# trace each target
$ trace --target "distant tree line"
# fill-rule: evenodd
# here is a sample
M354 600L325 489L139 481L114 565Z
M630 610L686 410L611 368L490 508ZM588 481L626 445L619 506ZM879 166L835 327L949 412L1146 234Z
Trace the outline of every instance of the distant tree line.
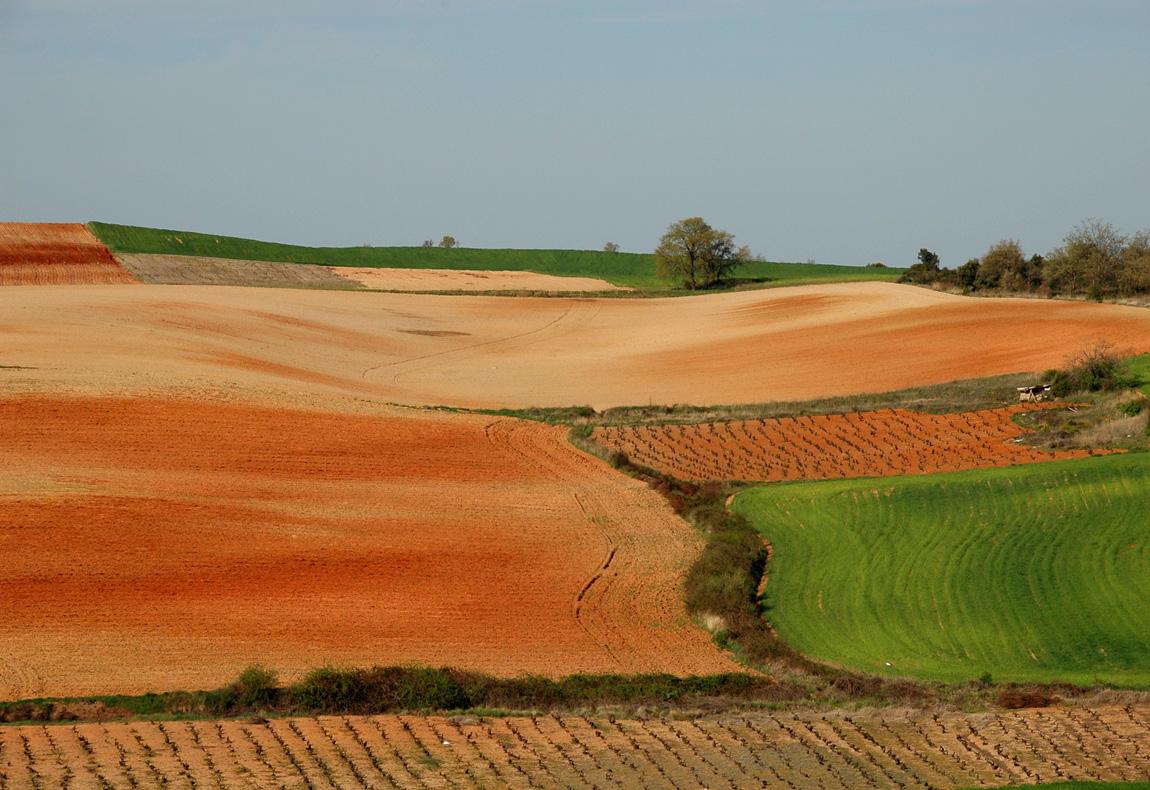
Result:
M1043 256L1035 254L1027 258L1017 240L1005 239L995 244L980 258L973 258L955 269L941 268L938 255L925 248L920 249L917 262L900 278L899 282L959 289L968 292L999 292L1044 294L1054 296L1084 296L1093 300L1150 293L1150 229L1124 236L1112 224L1092 218L1075 227L1063 240L1063 245Z

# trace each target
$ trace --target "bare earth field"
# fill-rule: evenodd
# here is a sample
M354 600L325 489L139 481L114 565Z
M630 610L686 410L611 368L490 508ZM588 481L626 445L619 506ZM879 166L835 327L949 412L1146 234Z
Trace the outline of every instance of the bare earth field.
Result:
M385 415L338 414L168 398L21 396L0 400L0 601L0 698L212 688L228 683L249 663L264 662L292 678L320 665L450 664L502 675L601 672L715 673L736 668L685 615L679 590L680 576L699 548L700 539L655 493L568 445L563 429L517 420L397 410Z
M628 290L599 279L582 277L565 277L520 271L452 270L385 268L329 267L331 272L368 288L395 291L529 291L552 292L600 292Z
M6 223L0 223L0 285L42 285L132 283L136 280L114 260L106 247L81 224L71 223Z
M578 292L601 292L626 290L603 280L578 277L563 277L520 271L442 270L391 268L339 267L309 264L253 261L179 255L117 253L114 258L141 282L152 284L215 285L368 289L405 292L410 291L478 292L489 291Z
M194 286L128 286L0 289L0 367L0 392L57 390L114 391L173 388L182 391L275 393L280 397L346 395L405 404L477 407L748 403L878 391L1060 365L1067 356L1105 337L1121 349L1150 352L1150 310L1122 306L1016 299L972 299L883 282L816 286L671 299L635 300L422 295Z
M612 450L624 452L633 462L688 480L719 480L772 481L935 473L1088 456L1089 450L1049 451L1011 441L1025 433L1010 417L1036 407L1016 405L1004 408L943 415L917 413L899 409L832 415L678 425L609 426L595 428L591 438Z
M219 285L277 287L351 288L358 287L355 283L332 272L329 267L309 264L252 261L178 255L117 253L113 257L141 282L151 284L194 285Z
M266 721L96 723L0 727L0 780L11 790L63 786L115 788L173 786L251 787L714 788L724 787L865 788L945 788L1064 781L1139 781L1150 775L1150 754L1144 736L1150 721L1150 710L1141 705L971 714L891 709L851 713L750 713L721 717L632 720L601 716L476 717L362 716L303 718Z

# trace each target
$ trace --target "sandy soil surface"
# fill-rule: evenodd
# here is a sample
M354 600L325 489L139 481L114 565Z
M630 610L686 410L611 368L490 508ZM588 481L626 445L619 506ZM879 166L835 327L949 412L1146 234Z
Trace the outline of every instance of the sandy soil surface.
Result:
M255 661L277 668L289 679L317 666L421 663L467 667L498 674L598 672L712 673L736 668L685 615L678 591L682 572L700 547L700 539L654 492L568 445L563 428L499 418L393 410L389 415L336 414L173 398L97 398L30 395L0 399L0 602L0 698L219 687Z
M967 298L883 282L814 286L673 299L636 300L422 295L194 286L71 287L0 289L0 367L0 391L164 388L345 395L406 404L505 407L587 404L597 407L667 403L719 404L786 400L876 391L1061 365L1069 355L1104 338L1122 348L1150 352L1150 311L1133 307L1033 300Z
M931 709L833 710L797 713L750 711L734 715L630 719L612 716L329 716L270 720L182 721L0 727L0 770L13 790L64 786L114 788L177 786L251 787L712 788L772 787L844 789L989 787L1071 780L1128 782L1144 780L1150 772L1145 736L1150 710L1144 705L1109 705L1091 709L1068 708L977 713Z
M332 273L368 288L398 291L528 291L551 292L601 292L627 290L600 279L580 277L565 277L522 271L454 270L388 268L327 267Z
M1050 451L1014 442L1025 430L1011 419L1015 414L1041 407L1016 405L1008 407L956 414L936 415L893 409L846 414L679 425L656 425L596 427L591 437L610 449L624 452L631 461L689 480L716 480L773 481L935 473L1073 458L1092 454L1087 450Z
M135 282L134 278L114 260L106 247L80 223L0 223L0 286L13 285L105 284Z
M332 272L328 267L311 264L235 260L220 258L156 254L138 254L116 253L114 258L141 282L152 284L226 285L271 287L294 286L299 287L346 288L357 287L355 283Z

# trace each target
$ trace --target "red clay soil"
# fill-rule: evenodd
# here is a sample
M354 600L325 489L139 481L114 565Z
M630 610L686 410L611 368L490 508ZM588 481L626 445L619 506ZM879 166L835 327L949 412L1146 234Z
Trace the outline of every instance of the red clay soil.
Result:
M632 427L598 427L592 438L611 449L624 452L632 461L684 479L770 481L932 473L1040 462L1088 455L1090 450L1048 451L1013 442L1025 431L1010 418L1017 413L1042 407L1018 405L1003 408L947 415L924 414L895 409L838 415L768 419L683 425L651 425Z
M109 251L84 225L75 223L0 223L0 285L47 285L131 283L136 280L116 262Z
M390 415L340 414L167 398L94 398L29 395L0 399L0 602L0 698L218 687L255 661L278 669L287 681L314 667L420 663L466 667L498 674L596 672L707 673L735 668L686 617L678 591L683 571L700 540L653 492L567 445L561 428L498 418L396 411Z

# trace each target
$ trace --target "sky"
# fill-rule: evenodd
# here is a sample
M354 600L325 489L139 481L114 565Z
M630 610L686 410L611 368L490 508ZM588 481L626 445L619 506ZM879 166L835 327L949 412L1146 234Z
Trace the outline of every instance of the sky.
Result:
M1150 7L1148 0L745 0L583 1L535 0L0 0L0 221L105 221L323 246L412 245L449 234L468 247L598 249L611 240L630 252L650 252L672 221L699 215L769 260L907 266L925 246L954 268L1004 238L1018 239L1027 254L1049 252L1078 222L1099 217L1127 233L1150 227Z

